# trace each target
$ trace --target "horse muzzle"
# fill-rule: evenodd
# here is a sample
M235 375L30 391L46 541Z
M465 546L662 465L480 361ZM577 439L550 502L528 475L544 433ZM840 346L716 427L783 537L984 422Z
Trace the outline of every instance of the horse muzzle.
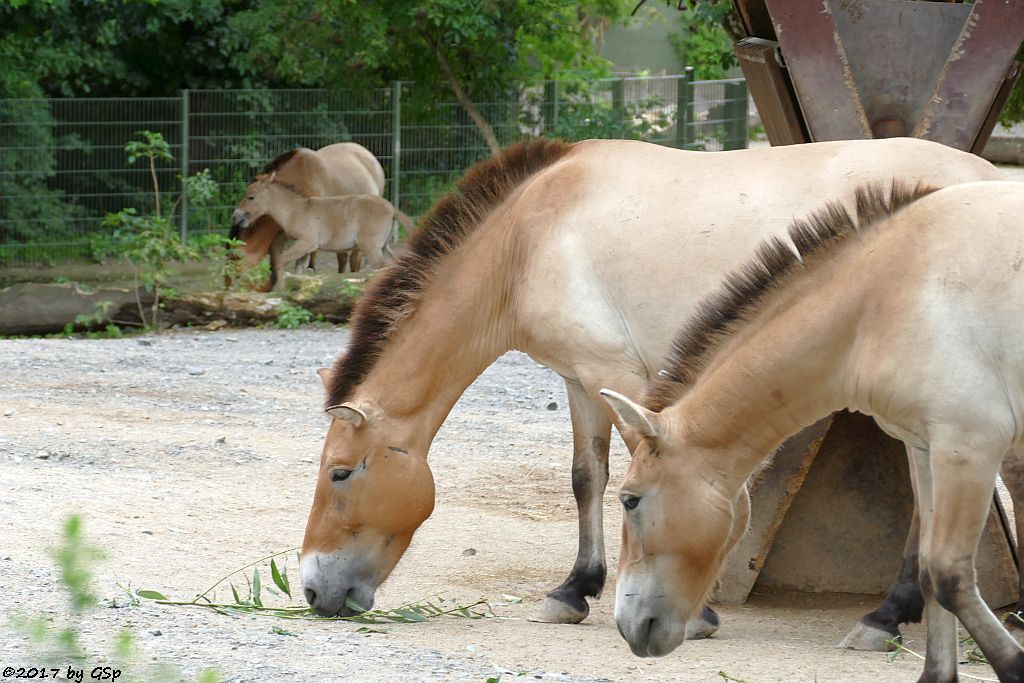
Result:
M323 617L350 616L371 609L375 600L376 585L366 577L364 572L358 571L345 558L335 554L314 553L303 556L301 564L301 575L304 596L312 609Z
M673 617L656 616L644 613L641 617L625 618L616 617L616 624L620 634L626 641L634 655L641 657L659 657L669 654L685 641L686 635L686 625Z
M620 575L616 593L614 617L619 633L627 642L634 655L641 657L659 657L669 654L685 641L687 634L687 625L683 613L658 582L654 581L650 575L642 573L638 575Z
M233 211L231 219L231 227L233 228L244 229L248 227L249 217L247 213L237 209Z

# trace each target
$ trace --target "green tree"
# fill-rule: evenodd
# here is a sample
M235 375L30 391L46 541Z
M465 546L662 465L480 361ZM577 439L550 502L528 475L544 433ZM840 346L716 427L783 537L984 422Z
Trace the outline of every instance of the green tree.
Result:
M270 0L173 0L141 2L134 0L0 0L0 24L3 28L0 44L0 97L22 97L27 88L38 87L45 96L172 96L181 88L256 87L287 84L255 80L242 74L236 64L239 53L248 48L225 22L225 18L260 4L270 4Z
M494 154L501 146L479 104L507 98L526 82L569 74L606 75L609 65L594 50L594 34L610 22L625 21L633 0L358 0L285 0L272 4L263 4L231 17L234 32L248 42L249 48L239 63L244 73L252 77L339 88L382 86L395 79L414 82L412 96L436 101L439 90L449 90L470 117Z
M682 63L693 68L697 79L719 79L727 77L727 70L738 64L731 45L740 38L733 32L742 27L737 27L738 17L730 0L705 0L681 7L679 15L681 25L680 30L670 35L670 39L677 52Z

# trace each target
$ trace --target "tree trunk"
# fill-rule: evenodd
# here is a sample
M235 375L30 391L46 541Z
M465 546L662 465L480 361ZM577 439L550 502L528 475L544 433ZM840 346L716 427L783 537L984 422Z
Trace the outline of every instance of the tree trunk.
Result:
M475 124L489 147L492 156L498 156L501 151L501 147L492 127L488 123L466 94L443 52L440 43L433 40L424 30L422 34L425 40L432 49L439 65L459 103L467 113Z

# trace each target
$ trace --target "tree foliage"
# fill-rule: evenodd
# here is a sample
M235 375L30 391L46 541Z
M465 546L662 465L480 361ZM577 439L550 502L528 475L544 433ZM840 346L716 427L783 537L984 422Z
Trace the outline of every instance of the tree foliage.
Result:
M244 39L234 34L226 18L266 0L170 0L142 2L135 0L0 0L0 26L4 27L0 50L0 97L20 97L36 88L47 96L162 96L175 94L181 88L255 87L286 84L247 78L236 66L240 55L249 47Z
M413 81L412 98L437 100L440 93L453 95L470 115L494 151L497 143L478 104L506 98L525 82L571 74L596 76L608 74L608 63L596 54L593 34L608 23L626 20L630 0L370 0L286 0L253 8L232 17L231 25L238 34L250 37L251 45L241 61L249 77L286 80L298 84L351 88L378 87L395 80Z

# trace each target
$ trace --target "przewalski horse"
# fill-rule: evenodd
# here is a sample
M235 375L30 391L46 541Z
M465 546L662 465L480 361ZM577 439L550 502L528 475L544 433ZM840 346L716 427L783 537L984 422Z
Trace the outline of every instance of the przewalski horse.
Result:
M283 182L273 173L259 176L246 188L246 193L233 212L232 223L244 228L264 216L272 217L294 243L277 257L284 271L294 262L301 267L313 253L319 250L343 253L357 248L375 270L384 266L393 221L397 220L411 233L416 229L411 219L385 199L374 195L360 194L325 197L315 197L304 193L296 187ZM277 283L283 285L283 277Z
M326 379L328 413L334 416L327 435L303 546L302 578L308 601L322 614L350 613L345 597L366 608L435 504L433 480L426 458L433 438L461 394L488 365L509 349L520 349L565 378L573 427L572 488L579 511L579 546L576 562L564 583L549 594L540 615L548 621L578 622L589 614L586 598L600 595L606 574L602 513L612 415L598 395L602 378L627 394L639 397L670 348L675 325L768 235L783 234L788 221L817 207L825 197L852 198L857 185L900 175L941 185L1001 176L995 168L978 157L923 140L892 140L832 142L731 152L689 152L633 141L533 142L518 145L470 170L459 182L457 191L439 200L410 241L408 252L380 272L354 311L349 345ZM696 633L717 628L711 612ZM634 448L638 441L626 431L626 444Z
M383 195L385 176L382 166L371 152L357 143L346 142L329 145L315 150L300 147L281 154L265 166L263 175L274 173L281 182L288 184L311 196L329 196L355 194ZM244 264L248 267L258 264L269 254L271 262L271 280L265 289L272 287L277 278L278 257L284 248L284 237L281 226L268 215L244 227L233 224L228 236L246 242L240 249ZM354 271L359 269L359 252L353 252L348 255L350 268ZM338 254L339 271L345 271L345 254Z
M922 681L945 682L957 680L957 618L966 626L1002 682L1024 681L1024 651L984 603L976 586L974 560L1004 453L1024 444L1024 183L978 182L938 189L893 185L867 187L858 194L856 219L837 201L790 227L790 243L770 238L703 303L678 335L664 369L649 386L642 406L610 390L601 393L639 441L619 496L625 509L615 611L616 624L636 655L663 656L683 642L687 618L698 611L720 568L732 534L737 500L750 476L787 436L844 407L871 415L887 433L907 443L913 451L912 476L921 526L920 561L927 616L927 653Z

